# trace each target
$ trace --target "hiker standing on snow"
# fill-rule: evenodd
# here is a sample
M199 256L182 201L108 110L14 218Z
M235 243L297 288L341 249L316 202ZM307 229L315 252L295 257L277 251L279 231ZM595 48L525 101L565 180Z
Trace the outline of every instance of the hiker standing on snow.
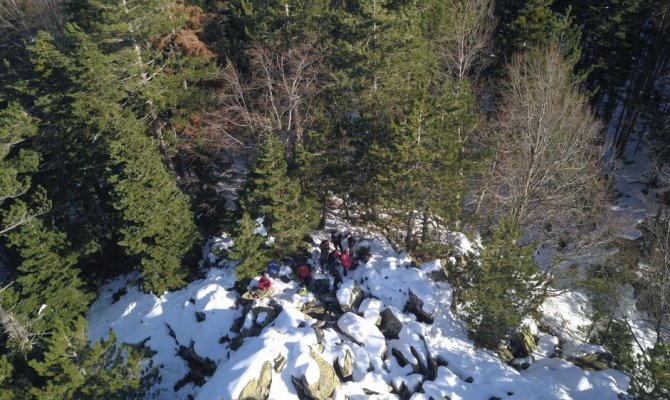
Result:
M350 233L349 232L346 238L348 245L348 252L350 256L353 256L353 249L355 244L355 240L352 234Z
M350 256L348 253L344 253L341 257L340 261L344 269L344 274L346 277L347 272L352 266L352 261Z
M338 250L343 253L344 251L342 244L342 237L343 237L342 233L338 232L334 229L331 233L331 239L334 245L336 250Z
M337 265L340 259L340 255L339 250L335 250L329 254L327 262L327 266L326 268L328 272L333 276L336 284L342 283L342 278L340 274L337 269Z
M329 254L330 250L330 245L328 240L322 240L319 246L320 250L320 266L323 267L327 264Z

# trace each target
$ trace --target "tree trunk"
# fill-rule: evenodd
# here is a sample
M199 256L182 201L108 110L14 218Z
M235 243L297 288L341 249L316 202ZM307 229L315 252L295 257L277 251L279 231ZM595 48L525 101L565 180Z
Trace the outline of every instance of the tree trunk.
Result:
M4 331L8 335L9 339L17 343L20 349L26 351L30 351L32 348L32 342L28 330L12 314L8 312L0 305L0 325Z
M425 249L426 244L428 240L428 223L429 208L427 205L424 209L422 219L421 245L422 249Z
M413 210L409 212L407 220L406 228L405 247L408 252L411 252L413 249L413 239L414 217L414 210Z

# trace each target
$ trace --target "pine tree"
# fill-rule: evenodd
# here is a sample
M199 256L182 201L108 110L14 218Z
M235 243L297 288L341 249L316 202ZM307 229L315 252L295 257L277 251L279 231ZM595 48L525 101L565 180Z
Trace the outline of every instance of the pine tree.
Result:
M268 251L264 244L266 239L262 236L256 233L256 224L249 214L245 212L237 228L233 249L230 254L231 258L240 261L236 267L235 272L238 280L251 279L258 276L265 268L266 264L270 261L270 257L267 255Z
M241 197L241 204L243 211L255 217L260 216L265 217L265 222L268 227L268 234L275 237L273 255L277 256L296 251L300 248L303 236L317 223L318 215L315 211L314 202L302 195L299 180L288 176L288 167L285 157L283 142L275 136L267 136L259 149L259 154L248 180L248 183Z
M31 220L48 209L49 203L45 198L43 192L39 191L30 196L26 194L32 189L31 174L37 171L39 160L39 153L20 145L37 134L37 122L35 118L31 117L16 103L11 103L5 108L0 111L0 235L10 231Z
M116 135L114 125L120 119L118 103L122 101L124 94L116 83L109 64L97 48L81 30L72 25L67 25L64 32L65 38L59 43L45 33L38 34L33 45L29 48L34 71L29 83L36 109L49 124L40 134L39 148L44 160L40 169L41 182L47 189L53 204L52 214L55 224L65 232L81 257L82 265L87 264L105 268L119 255L120 250L116 244L119 240L118 229L121 222L111 203L111 185L106 178L109 170L109 143ZM113 263L116 268L125 263Z
M123 237L120 243L128 254L136 258L141 264L145 290L160 294L169 289L177 288L185 282L187 270L182 264L184 258L193 248L194 243L199 239L190 209L188 197L177 188L173 178L166 169L156 148L156 143L150 138L132 131L121 136L111 145L112 159L115 165L115 172L110 179L114 186L115 206L123 215L124 225L121 231Z
M653 348L639 355L636 369L632 373L631 387L629 391L636 399L647 400L652 400L668 398L670 395L670 344L666 343L657 343Z
M9 233L8 240L10 247L16 249L22 261L18 268L19 275L16 279L19 289L20 296L15 308L16 313L30 320L32 333L36 335L49 332L57 321L69 322L86 312L93 295L85 291L85 282L79 277L80 271L76 268L77 258L64 234L47 229L41 220L34 220Z
M57 322L53 333L48 342L48 348L42 358L30 361L30 365L44 381L44 385L36 386L31 389L31 394L38 399L98 398L111 399L144 399L155 375L151 373L142 376L142 355L128 346L117 346L113 332L107 341L101 341L90 346L86 320L81 317L69 324Z
M71 4L74 22L81 26L106 57L117 79L116 83L125 93L124 108L133 110L139 120L145 121L150 132L158 140L161 153L168 163L170 156L168 138L164 131L165 126L169 126L169 116L177 106L188 109L189 105L200 104L202 89L193 84L206 77L212 77L214 73L213 65L204 57L187 54L175 41L176 33L187 25L188 14L183 6L170 0L74 0Z
M71 236L85 243L79 252L104 258L95 264L111 264L122 272L139 264L145 276L145 289L160 291L176 287L184 282L186 272L181 263L198 238L187 197L179 191L171 174L166 170L159 150L160 138L154 141L146 136L147 125L137 118L137 111L129 107L127 82L120 78L114 58L100 51L90 36L73 26L69 26L67 31L68 45L61 50L55 48L48 37L39 37L33 50L33 60L41 72L37 85L46 85L54 73L70 83L65 92L54 97L49 94L46 87L39 89L45 93L38 98L39 102L56 122L58 129L48 149L55 162L53 173L54 183L65 180L64 171L69 179L64 191L55 184L53 188L59 202L59 222L66 225ZM57 152L61 145L66 149L65 159ZM116 264L110 263L109 256L118 257Z
M509 339L526 315L534 313L543 301L542 285L546 284L532 258L532 249L528 246L524 247L519 244L520 232L508 217L503 217L490 240L485 244L481 254L478 268L474 266L468 270L463 278L461 299L466 313L466 319L474 333L475 343L488 348L497 348L500 344Z
M581 35L578 27L573 24L573 18L571 14L571 8L567 8L564 15L551 10L554 0L529 0L520 8L515 16L502 30L502 39L509 54L535 47L544 47L550 45L558 45L564 58L573 66L578 61L581 54L580 41Z

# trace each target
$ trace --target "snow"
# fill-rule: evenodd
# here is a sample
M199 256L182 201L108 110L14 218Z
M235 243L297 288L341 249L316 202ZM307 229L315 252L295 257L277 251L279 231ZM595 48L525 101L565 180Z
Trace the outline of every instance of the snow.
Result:
M267 312L246 311L234 289L234 265L215 257L213 262L209 256L214 246L229 246L229 238L214 239L202 253L210 266L204 279L195 281L182 289L159 296L143 293L136 286L137 276L131 275L106 283L88 314L92 342L104 338L113 330L121 342L143 344L153 351L151 359L163 377L156 387L162 400L181 399L191 396L196 400L236 399L250 380L258 377L265 361L272 365L271 399L298 399L291 377L317 382L320 376L319 367L313 357L316 352L328 363L342 366L347 353L352 357L352 376L350 381L342 382L333 395L334 399L388 399L399 398L390 390L404 386L410 391L412 399L488 399L492 397L522 399L615 399L628 388L628 378L615 370L587 372L560 358L551 358L560 338L540 331L531 319L524 322L539 335L538 349L530 359L529 369L520 372L502 362L490 351L477 348L468 337L464 324L451 312L452 288L448 283L431 280L429 274L442 268L441 261L436 261L413 267L406 253L397 253L381 235L357 230L354 235L372 251L371 261L349 272L347 278L334 293L338 301L349 300L356 283L360 286L364 299L357 311L342 314L334 324L314 328L316 321L301 311L304 304L317 300L313 294L299 295L300 284L273 279L274 297L256 301L253 306L277 306L281 310L273 321ZM580 345L579 328L588 324L584 298L576 292L550 298L542 309L546 316L543 323L556 327L565 351L572 354L595 350ZM214 361L216 370L201 387L189 383L175 392L174 385L189 372L188 364L176 353L180 346L190 347L191 343L196 354ZM403 324L398 340L387 340L376 325L381 311L389 307ZM434 316L434 324L418 323L415 316L404 311L410 290L424 302L423 309ZM256 336L240 338L231 329L236 321L246 328L267 324ZM416 369L426 368L430 359L439 361L436 379L430 379ZM314 233L315 244L332 229L347 230L347 226L330 224L325 231ZM409 363L402 367L391 351L400 352ZM276 370L275 360L282 357L286 360L285 368ZM204 312L205 320L197 323L195 312ZM464 244L465 236L460 243L464 250L473 244ZM234 340L239 340L240 347L230 347Z
M344 334L355 340L358 343L362 344L363 348L367 351L370 358L371 364L376 370L382 370L382 356L386 349L386 340L374 323L359 316L353 313L347 312L338 320L337 324Z
M359 312L362 314L363 318L369 321L377 321L380 316L383 307L383 303L378 300L374 298L365 298L359 307Z

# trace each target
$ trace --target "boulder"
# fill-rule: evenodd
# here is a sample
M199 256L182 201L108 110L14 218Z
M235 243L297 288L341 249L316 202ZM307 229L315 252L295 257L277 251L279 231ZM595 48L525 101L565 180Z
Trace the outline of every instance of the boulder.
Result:
M353 357L351 351L346 348L344 357L339 357L337 358L335 367L340 377L345 379L351 377L353 373Z
M577 357L568 358L568 360L580 368L589 371L600 371L605 370L610 368L613 361L613 357L612 354L603 352L599 352L595 353L592 353Z
M198 322L202 322L206 320L206 315L204 312L198 311L196 312L195 313L196 321Z
M273 360L274 364L274 371L278 373L282 371L286 365L287 360L284 356L280 354Z
M349 279L342 283L339 288L337 292L337 299L342 313L346 313L358 307L361 303L363 299L363 294L360 287L358 283L352 279Z
M416 316L418 322L433 324L434 320L432 315L423 310L422 305L423 307L424 302L410 290L408 300L404 308L404 312L409 312Z
M391 354L395 357L400 367L403 367L409 364L409 362L402 352L400 350L396 348L392 348L391 350Z
M202 386L206 381L206 377L212 376L216 369L216 365L214 361L208 358L199 356L193 348L193 342L190 347L188 347L181 345L176 354L187 362L189 369L188 373L174 385L174 390L177 391L185 385L191 382L197 386Z
M270 324L278 316L281 311L281 307L272 307L262 306L260 307L256 307L250 310L252 323L250 326L243 326L239 333L240 333L239 338L242 339L260 334L263 328Z
M337 326L342 333L351 339L355 343L361 345L369 354L374 368L381 368L381 358L386 351L386 340L375 324L353 313L350 312L343 315L337 322Z
M262 328L263 328L271 323L278 316L281 311L281 308L277 309L272 307L258 307L253 309L255 324Z
M518 358L524 358L529 356L538 349L537 343L535 337L528 326L523 326L520 332L512 337L511 341L512 353Z
M317 365L319 369L319 378L317 382L309 383L304 375L298 378L294 376L291 377L293 383L297 391L302 393L306 396L315 400L327 400L338 386L339 384L339 379L333 367L327 362L317 353L312 349L310 351L310 355Z
M401 322L390 308L386 308L380 315L381 317L381 321L379 325L380 330L386 339L398 339L403 326Z
M270 362L266 361L261 368L260 374L258 378L252 378L247 384L239 395L238 400L264 400L269 398L270 386L272 382L272 366Z
M507 364L513 360L514 360L514 356L510 350L506 345L501 344L496 350L496 352L503 363Z

